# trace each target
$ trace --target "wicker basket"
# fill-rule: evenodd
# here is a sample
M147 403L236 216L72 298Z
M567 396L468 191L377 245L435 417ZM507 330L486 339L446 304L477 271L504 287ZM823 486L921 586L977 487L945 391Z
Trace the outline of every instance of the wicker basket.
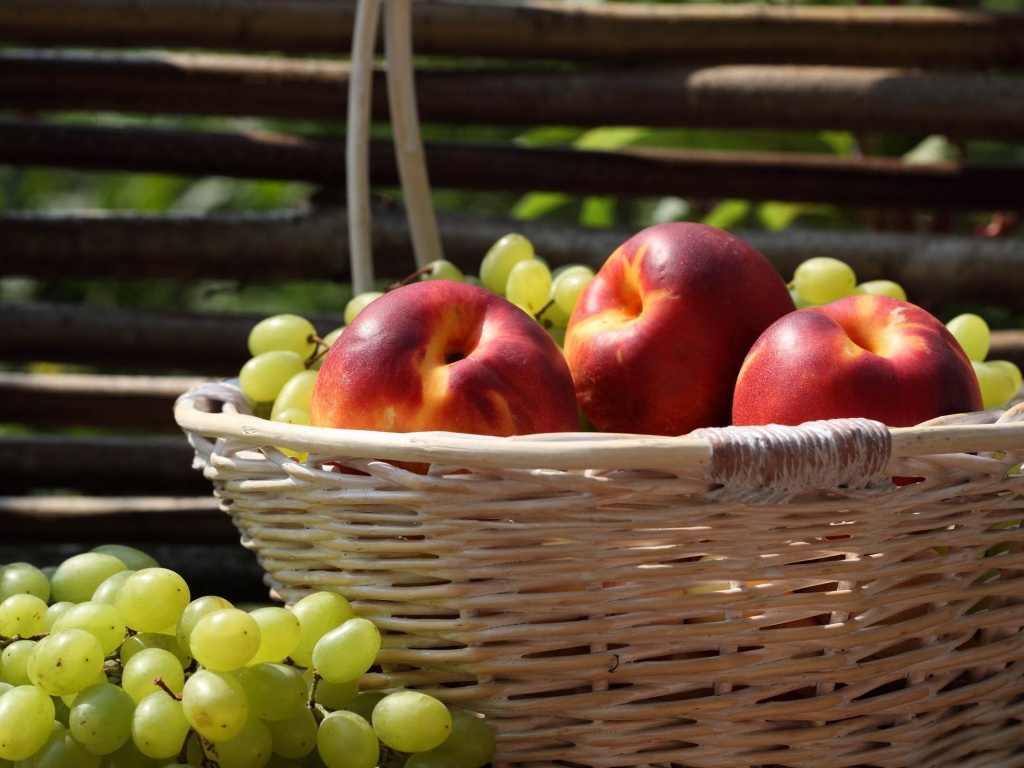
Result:
M415 687L488 716L499 734L497 765L548 766L743 768L766 766L925 768L1024 766L1024 478L1024 405L894 431L866 420L820 422L800 427L712 429L677 439L589 433L503 438L437 433L396 434L297 427L255 418L237 386L204 385L181 397L174 414L196 449L196 463L264 567L273 596L289 602L320 588L342 593L385 632L380 669L365 676L369 688ZM398 160L417 265L441 256L416 121L409 33L409 0L387 0L388 84ZM348 138L349 257L356 291L372 288L366 153L370 79L380 0L360 0L353 43ZM428 474L409 473L391 462L429 463ZM304 463L288 458L279 447L310 454Z
M317 588L340 592L386 633L380 669L366 676L367 687L415 687L489 716L499 734L498 762L526 766L812 766L822 768L857 766L1024 766L1024 478L1024 407L955 417L913 428L891 429L867 420L817 422L799 427L712 429L677 438L581 433L503 439L442 433L390 434L281 425L248 415L245 397L231 384L201 386L181 398L175 416L196 448L196 462L264 567L273 595L290 602ZM395 468L393 461L428 462L426 476ZM272 445L310 453L302 464Z

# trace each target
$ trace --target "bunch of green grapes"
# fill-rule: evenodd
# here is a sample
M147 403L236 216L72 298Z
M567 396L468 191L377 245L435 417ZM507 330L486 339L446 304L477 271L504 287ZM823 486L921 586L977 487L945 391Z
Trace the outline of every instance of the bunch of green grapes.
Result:
M270 605L243 610L218 595L193 598L184 578L135 548L112 544L73 556L48 571L23 562L0 566L0 767L5 768L168 768L185 765L201 768L248 768L310 766L333 768L481 768L492 758L496 741L488 723L469 712L452 710L426 692L360 690L360 679L376 662L382 635L370 620L357 616L346 598L331 592L313 592L289 607Z
M963 313L949 320L945 325L959 343L970 360L979 382L984 408L1001 407L1006 405L1013 399L1020 394L1022 385L1022 373L1019 367L1010 360L988 359L990 344L990 327L983 317L973 313Z
M239 386L253 404L256 413L278 422L305 425L310 425L310 403L313 386L324 354L343 331L344 326L338 327L322 337L318 335L312 322L300 315L284 313L267 317L256 324L250 331L247 342L250 356L239 372ZM297 457L294 452L285 452Z
M520 233L509 233L498 239L481 258L478 275L466 275L453 263L444 259L433 261L396 284L395 288L413 280L454 280L478 284L503 296L536 319L561 345L564 339L565 328L581 293L595 273L591 267L583 264L570 264L552 270L548 263L536 254L532 242ZM347 325L370 303L384 293L379 291L367 291L357 295L345 307L344 318Z
M901 285L891 280L882 279L858 282L855 272L847 263L832 257L813 257L800 263L795 270L792 279L788 285L797 308L823 305L852 295L865 294L883 295L907 301L907 294Z

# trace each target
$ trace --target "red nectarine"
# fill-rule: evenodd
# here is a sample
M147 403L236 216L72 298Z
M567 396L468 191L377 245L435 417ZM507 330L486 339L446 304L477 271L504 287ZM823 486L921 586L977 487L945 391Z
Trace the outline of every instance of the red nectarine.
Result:
M501 436L577 430L577 409L571 374L559 347L534 319L502 297L480 286L447 280L412 283L387 292L363 309L330 349L322 363L311 397L311 423L320 426L398 432L436 430Z
M745 354L758 335L775 320L796 308L786 285L774 266L754 247L724 230L696 223L674 222L645 228L621 245L608 259L583 291L568 323L564 346L582 411L599 430L666 435L683 434L700 427L724 426L729 423L733 385Z
M893 427L912 426L941 415L980 410L982 402L977 379L966 355L946 327L929 312L913 304L886 296L856 295L827 304L798 310L773 323L753 344L737 377L733 405L733 422L738 425L784 424L794 425L813 420L856 417L871 418Z

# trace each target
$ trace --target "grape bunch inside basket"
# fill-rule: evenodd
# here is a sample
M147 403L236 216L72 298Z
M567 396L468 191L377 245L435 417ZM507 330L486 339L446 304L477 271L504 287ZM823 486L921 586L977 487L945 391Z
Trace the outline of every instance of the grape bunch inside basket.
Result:
M296 426L259 419L237 385L226 382L199 386L180 398L174 415L195 448L195 463L263 566L271 594L289 603L316 589L337 591L380 627L384 638L378 666L365 676L364 687L422 689L451 704L485 715L499 736L495 765L534 766L749 768L753 766L857 767L1024 766L1024 404L896 429L863 419L815 422L797 427L723 427L674 438L589 432L501 438L449 433L386 433ZM406 15L394 12L386 29L395 87L395 132L410 113ZM357 163L350 174L349 211L354 283L372 276L363 204L365 180ZM403 178L418 261L428 258L434 233L415 156ZM353 53L353 81L368 74L376 3L362 3ZM350 160L359 158L367 92L353 84L349 116ZM424 475L401 468L403 461L430 465ZM298 462L280 449L309 454Z

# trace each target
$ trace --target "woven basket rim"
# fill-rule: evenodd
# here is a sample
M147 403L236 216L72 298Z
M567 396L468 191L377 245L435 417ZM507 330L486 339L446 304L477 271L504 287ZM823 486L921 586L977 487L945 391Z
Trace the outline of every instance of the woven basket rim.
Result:
M205 397L202 384L181 396L173 409L176 422L184 432L198 436L239 440L254 445L273 446L313 454L330 454L369 459L385 457L392 460L517 469L549 468L563 470L583 470L597 467L623 469L706 469L712 460L712 444L706 437L690 435L668 437L640 434L589 432L566 432L503 437L439 431L398 433L296 425L276 422L245 413L209 412L198 408L196 400ZM912 427L886 427L868 419L836 419L812 423L835 426L843 430L857 430L862 425L874 425L889 431L892 457L915 457L942 454L963 454L1024 448L1024 401L1005 411L992 410L944 417ZM758 427L728 427L717 430L726 441ZM784 434L801 428L771 424L772 429Z

